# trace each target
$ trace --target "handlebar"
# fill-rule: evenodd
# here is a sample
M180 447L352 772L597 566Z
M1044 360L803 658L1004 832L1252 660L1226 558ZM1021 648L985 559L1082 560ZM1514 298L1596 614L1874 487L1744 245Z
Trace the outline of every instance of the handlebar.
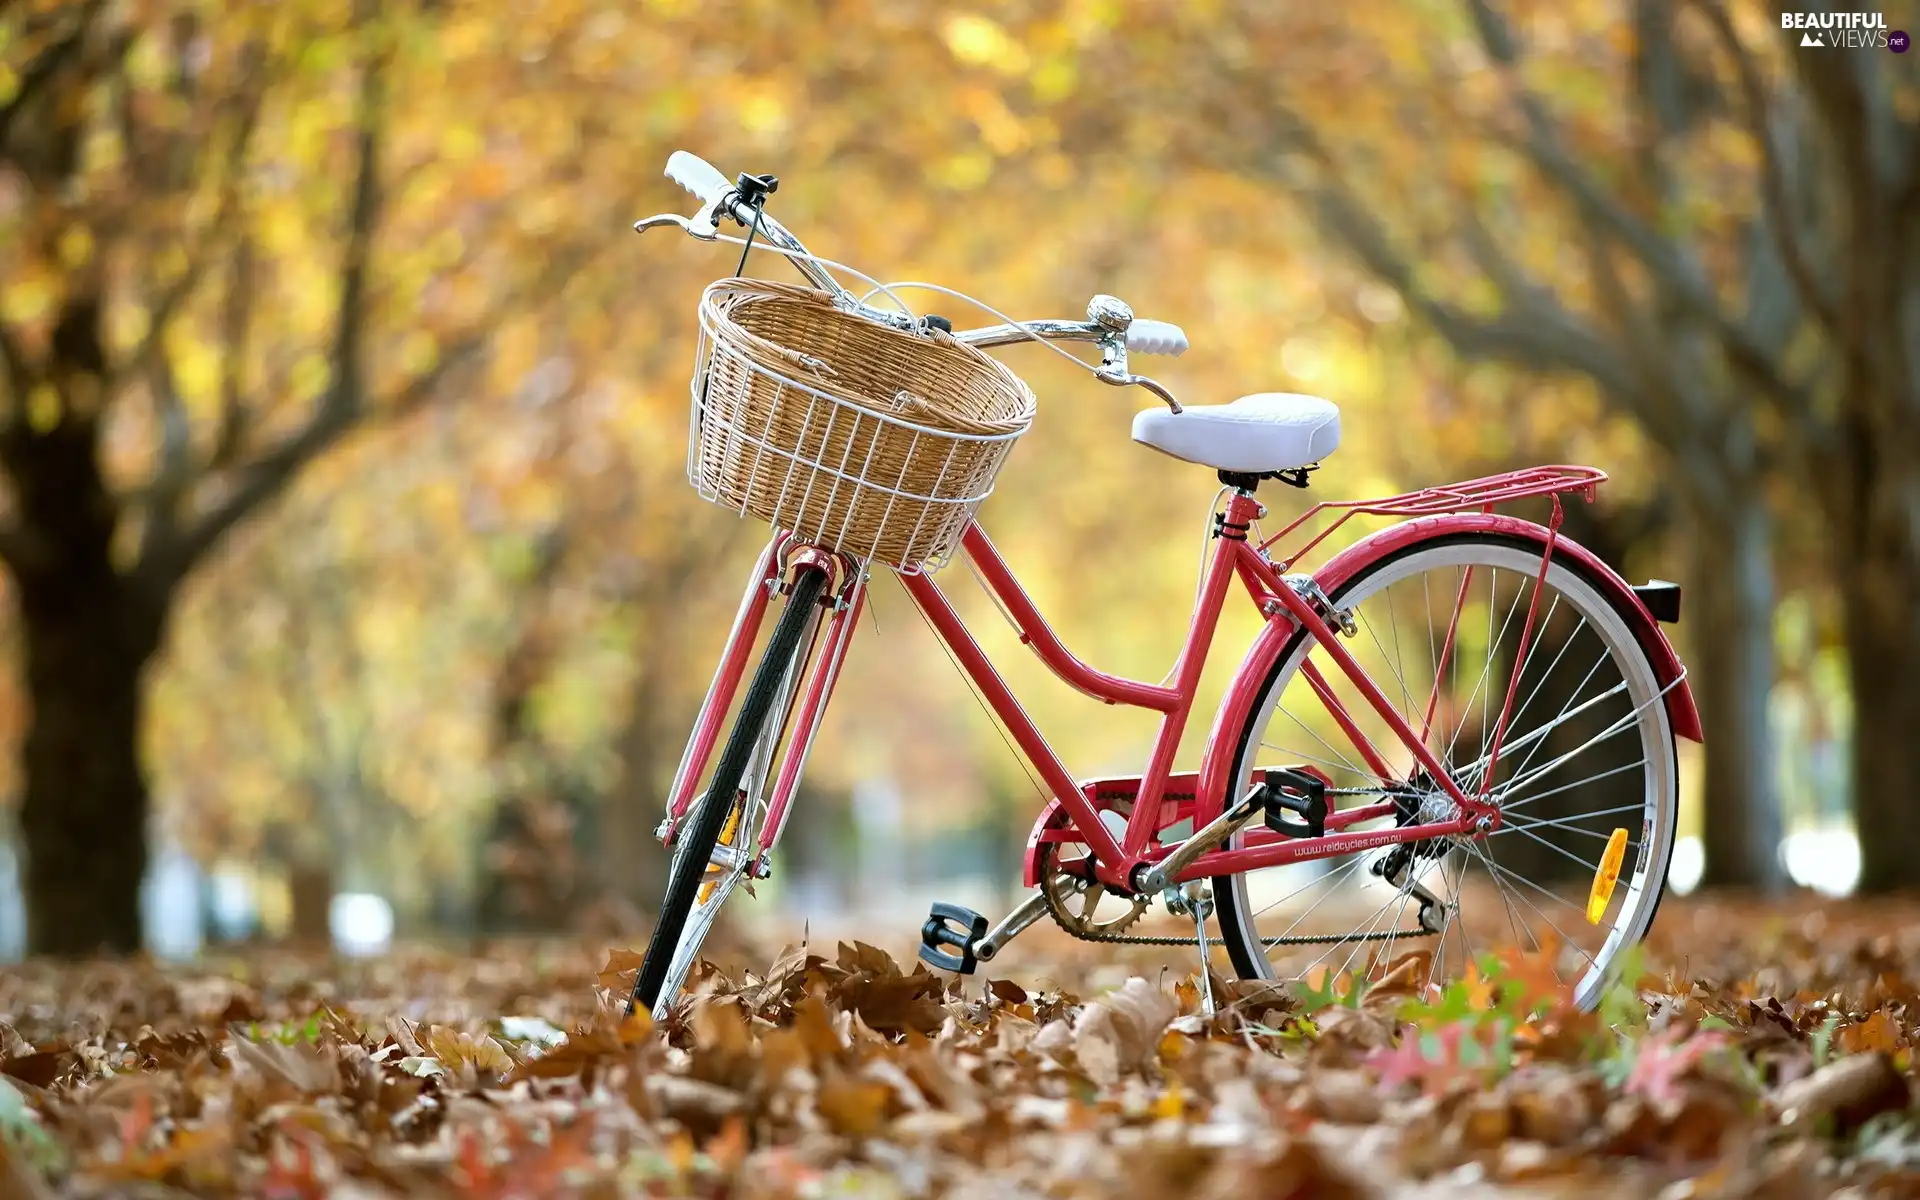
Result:
M717 220L725 216L744 228L757 228L760 237L785 254L812 284L834 297L836 303L880 323L902 330L918 328L921 323L908 314L870 307L842 286L825 267L813 258L799 240L760 206L745 202L740 188L754 182L743 175L740 185L729 181L716 167L684 149L670 154L664 174L700 201L703 209L691 219L668 213L636 222L636 232L670 223L701 240L713 240L718 234ZM1102 349L1102 362L1094 375L1110 385L1141 385L1159 396L1177 413L1181 408L1170 392L1152 380L1127 372L1127 352L1177 356L1189 348L1185 331L1170 322L1135 318L1130 307L1113 296L1097 295L1089 304L1087 321L1042 320L996 325L953 333L956 340L983 349L1035 340L1097 343Z
M812 285L834 296L836 301L885 324L903 329L912 322L902 315L860 304L831 274L811 257L803 244L774 218L740 199L739 188L708 162L684 150L671 153L665 171L667 177L701 201L702 209L692 220L667 213L635 223L637 233L662 224L674 224L698 239L713 240L717 235L717 219L725 217L744 227L753 228L757 218L759 235L774 247L781 249Z
M713 166L697 156L685 151L675 151L670 156L665 169L667 177L692 194L704 204L711 205L721 200L734 186Z

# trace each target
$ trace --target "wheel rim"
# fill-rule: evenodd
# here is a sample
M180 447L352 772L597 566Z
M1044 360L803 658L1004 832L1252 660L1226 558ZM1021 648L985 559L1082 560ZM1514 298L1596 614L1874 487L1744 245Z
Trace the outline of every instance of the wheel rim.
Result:
M1677 781L1663 688L1625 620L1585 576L1556 559L1541 590L1534 642L1522 657L1517 644L1540 569L1540 548L1479 537L1419 545L1365 569L1331 599L1354 614L1357 630L1345 643L1416 732L1434 708L1429 746L1468 793L1478 792L1489 757L1485 745L1503 707L1516 657L1521 674L1489 794L1503 803L1504 824L1494 832L1409 861L1389 880L1372 873L1392 852L1378 850L1221 879L1223 929L1238 966L1265 978L1285 978L1320 970L1374 975L1420 949L1429 953L1425 982L1438 983L1501 942L1550 952L1555 969L1583 1008L1595 1004L1622 950L1643 938L1657 904L1673 844ZM1302 635L1289 644L1248 725L1234 776L1245 788L1258 767L1306 764L1333 782L1330 808L1391 799L1385 783L1326 717L1298 668L1310 655L1400 781L1412 760L1312 641ZM1611 829L1627 830L1625 863L1598 925L1589 925L1581 908ZM1450 816L1451 803L1427 787L1400 792L1422 821ZM1434 898L1441 932L1417 935L1420 898L1410 884ZM1267 939L1307 935L1330 939L1310 946L1267 945ZM1449 667L1435 687L1432 665L1444 659ZM1445 651L1447 625L1454 625L1453 652ZM1387 819L1352 828L1389 828Z

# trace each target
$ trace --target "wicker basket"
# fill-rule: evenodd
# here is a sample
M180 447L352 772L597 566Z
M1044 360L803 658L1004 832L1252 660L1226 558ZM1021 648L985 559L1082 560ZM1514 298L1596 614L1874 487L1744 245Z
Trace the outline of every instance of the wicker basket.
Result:
M1036 404L1031 389L998 361L941 333L924 336L892 329L836 307L824 292L762 280L726 278L707 287L700 306L701 338L693 381L688 477L704 498L772 523L805 541L907 571L931 570L947 561L1016 441L1031 426Z

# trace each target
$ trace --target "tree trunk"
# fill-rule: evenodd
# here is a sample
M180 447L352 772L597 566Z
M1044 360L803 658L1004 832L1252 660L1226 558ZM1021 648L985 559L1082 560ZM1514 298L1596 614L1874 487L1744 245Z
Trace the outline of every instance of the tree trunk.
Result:
M1866 540L1838 581L1844 597L1846 646L1854 708L1851 754L1853 807L1861 852L1860 893L1883 893L1920 886L1920 562L1899 537L1887 534Z
M1779 857L1781 822L1768 708L1774 677L1772 614L1774 605L1770 514L1757 494L1747 503L1728 504L1723 496L1712 506L1693 505L1694 551L1693 584L1683 626L1693 647L1690 681L1701 713L1706 759L1703 823L1704 872L1702 887L1751 887L1775 891L1784 883Z
M139 891L147 863L148 787L139 756L144 666L158 645L161 617L117 582L103 563L105 578L69 579L70 587L54 587L55 580L39 577L21 586L26 682L31 715L23 746L24 792L20 817L27 857L25 889L30 952L63 956L136 952L143 944Z
M642 669L631 690L633 704L616 746L619 766L611 789L601 798L596 821L598 848L595 866L603 902L612 920L638 926L640 914L655 912L666 887L668 855L653 833L664 813L665 795L661 768L668 743L656 708L651 673Z
M50 339L46 385L57 399L53 423L35 433L15 421L0 439L0 456L11 478L24 551L10 555L24 651L25 690L31 711L22 749L23 792L20 819L25 845L29 951L62 956L137 952L142 943L140 895L147 859L148 788L139 758L144 667L159 647L173 581L123 573L114 565L113 544L120 510L101 470L98 432L105 396L106 361L98 296L78 287L69 297Z

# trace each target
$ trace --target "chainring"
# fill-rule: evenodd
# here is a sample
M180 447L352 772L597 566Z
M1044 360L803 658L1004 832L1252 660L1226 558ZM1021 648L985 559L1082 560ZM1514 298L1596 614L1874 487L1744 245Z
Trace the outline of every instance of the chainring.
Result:
M1072 869L1076 863L1091 863L1091 850L1080 842L1049 842L1042 844L1038 869L1039 884L1050 916L1067 932L1082 939L1099 940L1122 933L1143 918L1150 904L1151 897L1123 897L1111 892L1087 873ZM1132 800L1111 801L1102 811L1124 819L1132 811ZM1126 911L1099 916L1100 901L1107 897L1126 902ZM1063 863L1063 849L1070 851L1078 847L1079 853Z

